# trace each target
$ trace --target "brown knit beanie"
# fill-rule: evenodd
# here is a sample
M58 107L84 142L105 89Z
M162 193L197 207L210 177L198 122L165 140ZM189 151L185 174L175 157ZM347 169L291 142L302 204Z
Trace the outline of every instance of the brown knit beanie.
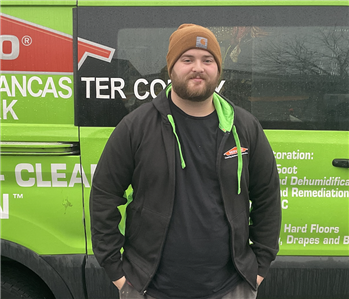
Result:
M167 61L167 69L170 76L173 66L182 54L188 50L193 48L202 49L209 51L214 57L217 64L219 73L221 73L221 66L222 60L220 48L219 44L214 34L208 29L204 27L198 25L192 24L183 24L175 31L170 35L168 51L166 59Z

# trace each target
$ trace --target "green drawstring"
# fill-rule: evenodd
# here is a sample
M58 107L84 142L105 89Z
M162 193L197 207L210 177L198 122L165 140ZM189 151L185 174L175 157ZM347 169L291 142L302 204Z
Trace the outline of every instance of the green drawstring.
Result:
M239 138L234 123L234 111L233 107L218 94L214 93L213 97L213 101L219 120L219 125L220 129L224 132L229 132L231 129L236 144L238 157L237 178L238 182L238 194L241 194L241 179L243 166L243 162L241 150L241 146ZM179 139L175 129L175 125L173 117L169 114L167 116L172 126L173 132L177 140L181 162L182 169L184 169L186 166L183 156ZM166 89L166 96L168 97L172 86L173 85L169 84Z
M172 126L172 129L177 141L179 152L181 160L181 165L183 170L186 166L183 156L180 143L177 133L176 133L174 120L172 116L173 115L168 114L167 116Z
M238 155L238 166L237 170L238 186L238 194L242 193L241 192L241 179L243 164L240 141L237 133L235 125L234 124L232 130L234 139L236 143Z
M237 180L238 180L238 194L241 194L241 178L242 174L243 164L240 141L234 123L234 111L233 107L218 94L214 92L213 98L213 102L218 115L219 121L219 125L220 129L224 132L229 132L231 129L236 144L238 155Z

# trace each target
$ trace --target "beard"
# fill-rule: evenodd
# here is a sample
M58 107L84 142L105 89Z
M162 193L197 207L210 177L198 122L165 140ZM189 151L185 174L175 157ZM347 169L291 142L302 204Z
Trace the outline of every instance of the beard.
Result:
M217 78L211 79L204 75L197 74L195 75L191 75L183 79L178 76L173 69L171 75L171 80L173 91L182 99L194 102L202 102L208 99L214 93L215 89L218 84L219 74ZM189 80L193 78L200 78L204 80L200 86L189 86L191 82Z

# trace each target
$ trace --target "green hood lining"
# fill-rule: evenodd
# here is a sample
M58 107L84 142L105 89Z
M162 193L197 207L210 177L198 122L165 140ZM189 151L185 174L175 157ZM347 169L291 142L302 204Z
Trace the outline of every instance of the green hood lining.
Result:
M213 97L213 103L217 113L219 121L219 128L224 132L232 132L236 145L237 149L238 163L237 173L238 185L238 194L242 193L241 192L241 180L243 164L240 141L237 132L236 128L234 124L234 109L232 105L231 105L218 94L214 92ZM186 166L181 147L180 141L176 132L175 123L173 118L171 114L168 114L167 117L171 124L173 132L176 138L179 150L181 160L181 164L183 170ZM169 84L166 89L166 96L168 97L172 86L173 85Z
M182 153L180 141L176 132L175 123L173 118L171 114L168 114L167 117L171 124L173 132L176 138L179 150L180 157L181 159L181 164L183 170L186 166L186 164Z

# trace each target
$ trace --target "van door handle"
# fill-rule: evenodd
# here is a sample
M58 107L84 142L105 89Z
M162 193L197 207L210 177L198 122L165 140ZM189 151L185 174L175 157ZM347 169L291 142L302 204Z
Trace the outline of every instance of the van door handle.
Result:
M78 142L5 142L1 141L0 144L1 155L17 155L24 156L22 155L31 156L52 156L75 155L80 155L80 147Z
M332 161L332 165L336 167L349 168L349 159L335 159Z

